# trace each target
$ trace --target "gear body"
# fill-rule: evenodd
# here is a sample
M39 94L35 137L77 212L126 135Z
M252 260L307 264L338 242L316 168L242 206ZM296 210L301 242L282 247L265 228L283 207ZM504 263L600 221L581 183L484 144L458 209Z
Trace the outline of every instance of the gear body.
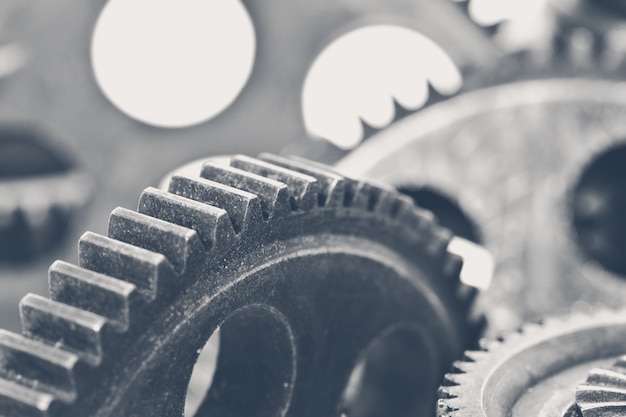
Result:
M20 303L24 335L0 332L0 411L7 416L81 415L104 416L182 415L186 386L199 351L215 328L220 327L221 350L212 387L197 415L334 415L355 405L342 404L342 393L352 370L370 344L392 334L427 357L420 379L425 385L410 397L419 399L404 412L431 412L433 396L442 368L465 348L475 329L467 316L474 293L458 281L459 259L445 251L450 234L434 226L428 214L416 208L411 201L389 189L351 180L318 166L266 155L262 160L236 156L228 167L212 163L205 164L200 178L173 176L168 192L148 188L140 198L138 212L117 208L110 216L108 237L87 232L79 242L79 266L57 261L50 269L50 299L28 294Z

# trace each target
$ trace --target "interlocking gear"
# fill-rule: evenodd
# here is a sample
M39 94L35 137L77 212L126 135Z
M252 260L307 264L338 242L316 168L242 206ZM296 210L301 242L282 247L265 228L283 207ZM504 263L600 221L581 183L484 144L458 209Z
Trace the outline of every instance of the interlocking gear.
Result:
M342 394L352 370L367 350L393 339L393 349L419 357L417 387L405 387L410 402L399 416L432 412L436 388L445 366L465 349L480 325L467 317L475 292L459 282L460 259L446 251L450 233L433 225L431 214L415 207L409 199L387 188L345 178L320 165L266 155L259 160L237 155L229 166L209 162L203 166L201 178L174 176L167 192L148 187L141 196L137 212L119 208L110 215L108 237L87 232L79 241L79 267L60 261L50 267L50 299L30 294L20 302L24 336L5 331L0 332L0 414L7 416L181 416L191 370L210 333L220 326L221 349L212 386L197 415L311 416L332 415L359 409L359 403L342 403ZM377 375L376 365L369 373L366 361L365 374ZM365 410L363 416L379 416Z
M466 352L464 360L456 362L453 366L454 371L445 377L446 383L439 391L438 417L490 417L507 415L541 417L574 417L582 415L575 402L576 386L583 381L591 368L614 362L617 357L624 353L626 336L626 310L612 312L606 311L588 315L576 314L567 318L546 320L543 324L528 324L518 332L496 341L482 343L482 350Z
M584 417L608 417L622 415L626 415L626 356L622 356L615 363L610 366L594 369L590 372L586 382L578 387L576 394L576 401Z
M624 280L626 273L620 266L625 231L621 213L624 206L621 189L625 175L620 170L595 168L602 159L623 159L626 133L626 83L595 79L566 77L561 79L539 78L469 92L435 105L398 123L375 136L338 163L337 169L349 175L363 176L409 190L433 190L456 201L462 212L476 230L476 239L494 255L496 267L493 283L483 298L493 332L510 329L544 314L561 314L576 302L601 303L614 307L621 307L626 299Z

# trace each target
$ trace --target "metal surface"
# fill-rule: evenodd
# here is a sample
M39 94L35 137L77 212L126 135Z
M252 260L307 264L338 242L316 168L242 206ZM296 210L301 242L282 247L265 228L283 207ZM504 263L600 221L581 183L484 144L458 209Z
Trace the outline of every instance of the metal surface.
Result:
M580 385L577 389L576 394L576 401L584 417L609 417L613 416L626 415L626 356L622 356L614 363L606 367L593 369L590 373L585 383Z
M609 365L620 355L624 353L626 336L626 310L613 312L607 311L590 315L576 315L563 319L549 319L542 324L526 325L519 332L506 336L502 341L482 342L483 350L466 352L466 358L453 366L454 372L446 376L447 383L439 391L438 417L503 417L507 416L522 417L576 417L581 415L575 403L576 386L585 380L588 371L594 367Z
M59 260L50 269L50 299L30 294L20 302L24 336L0 331L0 414L7 416L181 416L191 370L200 351L219 325L221 348L212 387L196 415L297 416L340 415L375 417L391 412L396 416L431 415L436 388L445 367L465 349L478 328L467 313L475 293L457 280L461 260L445 251L451 234L435 226L429 213L416 208L408 198L386 188L347 179L322 166L266 155L260 160L240 156L232 159L231 167L214 163L205 164L200 178L174 176L167 192L148 187L140 197L138 212L118 208L110 215L108 237L86 232L79 241L79 267ZM342 395L355 366L365 366L359 389ZM389 391L392 382L403 389ZM391 373L388 364L399 363Z
M342 160L337 167L346 174L364 176L402 187L429 187L456 200L463 216L477 228L480 240L495 256L496 268L492 285L483 298L488 314L492 333L514 328L522 322L550 313L564 313L575 303L601 303L619 308L626 299L626 283L624 270L617 273L601 263L604 254L623 253L622 238L624 231L619 213L624 208L620 198L624 177L619 170L607 180L606 173L600 175L602 187L593 186L582 191L579 186L590 182L581 180L595 158L603 152L624 143L626 127L626 84L592 79L559 79L521 82L469 93L436 105L399 123L376 136ZM589 197L602 203L600 212L581 203Z

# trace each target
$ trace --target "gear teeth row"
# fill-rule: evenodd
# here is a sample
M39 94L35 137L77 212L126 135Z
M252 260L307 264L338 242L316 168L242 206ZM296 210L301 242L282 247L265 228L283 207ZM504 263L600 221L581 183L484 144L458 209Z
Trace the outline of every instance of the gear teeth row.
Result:
M0 363L2 363L0 374L3 378L54 396L64 402L69 403L75 400L77 395L74 371L80 357L76 355L27 337L0 329Z
M587 417L608 417L622 415L626 414L626 356L622 356L616 363L609 367L592 369L585 383L577 388L576 397L576 401L584 416Z
M154 300L157 296L157 292L167 292L175 285L173 267L163 254L157 253L123 242L89 232L86 232L79 241L79 263L81 267L134 284L142 295L149 301Z
M209 161L203 165L200 176L206 179L214 181L235 188L255 194L259 197L262 211L265 219L285 216L291 212L289 195L287 185L281 182L245 171L237 168L224 166L224 165Z
M174 224L123 208L116 208L110 216L108 233L109 237L153 252L163 254L172 266L177 274L181 275L185 272L192 261L197 259L202 250L202 245L195 230Z
M50 299L28 294L20 304L24 336L6 332L0 332L0 356L5 372L0 378L0 416L5 413L39 417L50 415L55 402L71 403L77 396L77 364L83 363L91 367L99 367L106 359L107 338L119 337L141 323L137 322L141 310L157 300L175 296L188 278L194 275L190 268L210 252L229 250L247 233L256 231L268 221L320 207L343 207L379 213L404 223L425 237L417 243L431 252L443 256L448 235L434 233L431 215L416 208L408 197L402 196L387 186L346 178L328 168L302 161L264 155L261 160L240 156L233 157L230 167L206 162L198 179L174 175L167 192L153 188L146 189L140 197L137 212L121 208L115 209L110 216L108 237L86 232L79 241L79 267L58 260L49 270ZM453 275L461 270L457 257L447 254L441 264ZM427 247L431 240L437 243Z
M317 180L311 176L260 160L240 155L236 155L231 160L231 166L255 174L286 184L289 191L291 206L293 210L310 210L314 208L318 205L318 196L320 192Z
M22 319L24 335L51 345L60 346L77 355L84 361L92 366L98 366L102 359L102 343L101 334L108 319L103 317L69 305L51 300L34 294L29 294L20 301L20 311Z
M57 261L51 266L49 274L50 294L52 299L61 303L78 308L107 318L113 327L119 331L126 331L130 324L130 315L131 307L139 301L139 296L137 288L134 284L91 271L62 261Z
M263 218L259 198L254 194L216 182L202 178L190 178L176 175L170 180L169 191L183 197L193 199L199 202L221 208L227 211L231 219L234 231L238 234L254 228L258 225Z
M233 225L226 210L153 188L147 188L142 194L139 201L138 211L151 217L192 229L198 234L205 251L209 251L220 245L231 241L235 235Z
M307 161L296 158L290 159L269 154L261 154L260 159L269 163L302 173L316 179L320 188L319 193L318 204L322 206L337 207L345 205L350 201L350 195L352 190L349 189L352 184L344 177L334 172L326 166L316 165Z

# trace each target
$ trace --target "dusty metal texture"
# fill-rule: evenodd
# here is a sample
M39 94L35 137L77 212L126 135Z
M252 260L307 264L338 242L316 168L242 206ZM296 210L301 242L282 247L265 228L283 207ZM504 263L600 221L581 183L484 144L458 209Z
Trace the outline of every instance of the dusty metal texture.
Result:
M576 393L576 402L584 417L606 417L617 416L626 414L626 356L622 356L614 363L609 366L598 368L591 370L585 383L578 386Z
M446 382L439 391L438 417L503 417L507 416L534 417L582 417L581 411L576 402L576 385L585 380L587 374L592 368L610 365L624 352L626 336L626 310L597 312L590 315L575 314L567 318L546 320L543 324L527 324L518 332L508 335L498 341L482 341L482 350L466 352L464 360L454 363L452 373L446 375ZM588 417L603 414L583 414Z
M168 192L148 187L141 195L137 212L117 207L109 218L108 236L86 232L79 241L79 266L59 261L50 268L50 299L30 294L21 301L23 335L0 331L0 413L4 416L182 416L186 390L194 362L210 335L219 325L221 348L211 389L195 416L310 416L347 414L351 416L409 416L434 414L436 388L445 369L468 345L480 322L469 319L468 310L476 293L457 279L462 262L445 250L451 235L434 224L431 215L394 190L343 177L319 165L264 154L259 160L237 155L230 166L207 162L199 178L173 176ZM354 368L363 364L358 389L345 390Z
M491 54L488 43L455 8L440 0L355 2L351 0L318 2L293 1L285 2L243 2L252 18L256 33L256 57L251 77L237 100L219 116L203 124L181 129L163 129L145 125L126 116L105 98L96 84L90 62L90 46L93 28L105 1L65 0L53 3L37 0L5 0L0 7L0 53L2 58L19 53L19 65L9 68L0 68L0 134L6 124L32 125L46 137L54 137L61 147L75 156L77 165L83 167L87 176L94 179L91 190L97 190L91 203L75 213L67 229L67 237L37 258L17 266L0 263L1 286L15 289L16 293L30 291L44 293L46 284L41 274L54 259L76 260L73 245L83 230L105 231L105 217L116 205L129 205L147 184L155 185L166 173L190 160L207 155L243 152L277 151L295 140L305 142L306 136L302 122L300 98L304 76L318 53L337 36L363 25L382 23L393 23L415 28L445 47L459 66L478 64ZM15 329L20 325L15 314L17 299L11 296L2 299L0 306L0 324ZM73 184L62 181L63 188L72 188ZM455 27L455 31L446 31L443 27Z
M521 82L468 93L436 105L385 130L342 160L337 166L340 171L350 175L361 175L407 189L430 189L454 202L459 209L457 215L477 230L475 238L495 256L496 268L492 285L482 299L487 309L492 333L514 328L522 322L545 314L566 312L574 303L585 304L603 303L620 308L626 299L626 271L622 268L624 248L623 196L624 172L622 159L624 155L626 124L626 84L592 79L556 79Z

